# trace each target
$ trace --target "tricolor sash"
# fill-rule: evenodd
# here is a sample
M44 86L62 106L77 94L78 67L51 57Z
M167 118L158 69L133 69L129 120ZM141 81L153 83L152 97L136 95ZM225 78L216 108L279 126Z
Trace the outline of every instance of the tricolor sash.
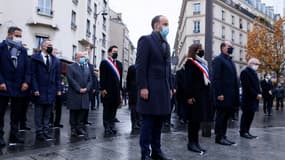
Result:
M198 61L193 59L194 58L187 58L192 61L194 65L195 65L200 69L204 76L205 80L205 84L206 84L210 83L209 72L208 67L204 64Z
M107 58L106 59L107 65L108 63L110 67L111 67L119 81L120 81L120 77L121 78L119 70L116 64L114 64L114 63L111 59Z

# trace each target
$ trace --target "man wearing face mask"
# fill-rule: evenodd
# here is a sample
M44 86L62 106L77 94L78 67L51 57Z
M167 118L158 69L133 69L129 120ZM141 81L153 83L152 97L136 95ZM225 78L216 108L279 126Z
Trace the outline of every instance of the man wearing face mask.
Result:
M19 27L10 27L8 30L8 34L6 39L0 45L0 146L4 146L5 144L3 137L4 133L4 121L5 111L10 100L10 105L11 111L10 115L11 121L11 127L9 139L10 143L25 143L19 136L18 131L18 127L20 122L21 110L24 107L25 97L29 95L28 90L29 89L31 76L29 62L26 50L21 43L22 31Z
M61 75L60 61L52 54L53 50L53 46L51 40L44 40L41 44L41 51L32 55L31 59L32 77L32 90L33 96L32 100L35 105L35 109L34 114L35 118L36 140L41 141L45 141L53 139L48 133L50 118L52 107L56 100L56 95L61 95L61 78L60 73Z
M231 54L233 53L233 49L232 44L228 41L224 41L220 46L221 54L214 58L212 68L213 66L213 77L212 81L214 105L216 110L216 115L215 128L216 140L215 138L216 143L223 145L231 145L235 144L235 142L228 140L226 136L227 127L227 123L239 106L239 88L237 74L235 65L231 59Z
M273 87L271 80L271 78L270 74L265 74L264 76L264 80L261 81L261 85L263 100L263 110L265 115L271 116L272 106L273 101L273 97L272 93Z
M157 159L164 160L168 160L168 159L161 149L161 131L162 125L165 119L170 113L171 84L171 76L170 53L170 48L166 38L168 34L169 30L168 25L169 25L168 20L165 16L159 15L153 18L151 24L153 31L150 35L143 36L139 39L137 49L136 67L137 71L136 78L139 96L137 104L137 110L140 114L142 119L141 124L140 136L141 158L143 160Z
M108 136L116 134L117 132L114 125L114 118L115 120L117 110L122 101L121 97L122 85L122 66L121 62L117 60L118 54L118 47L116 46L111 46L108 50L108 57L104 60L102 60L102 61L99 68L100 68L100 84L101 96L103 104L103 123L105 130L105 135Z
M241 84L242 90L242 98L241 105L242 113L240 125L240 136L244 138L251 139L257 138L256 137L256 136L251 135L249 131L250 129L251 124L253 120L255 112L257 112L259 107L259 100L261 100L262 96L257 73L258 67L260 64L259 60L255 58L251 58L248 62L248 66L241 72L240 77Z
M76 55L76 63L74 63L68 66L67 71L68 90L67 95L67 107L70 111L71 136L84 136L86 133L84 128L84 124L86 113L85 115L86 112L89 108L89 92L92 88L92 76L86 62L87 60L84 52L78 52Z

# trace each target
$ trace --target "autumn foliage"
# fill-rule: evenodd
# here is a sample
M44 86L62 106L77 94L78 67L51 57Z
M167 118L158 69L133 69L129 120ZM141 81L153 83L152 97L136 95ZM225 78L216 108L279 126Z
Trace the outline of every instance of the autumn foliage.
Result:
M282 64L284 61L285 56L284 39L283 27L285 20L283 17L275 22L273 28L267 27L261 23L257 20L254 22L252 31L248 32L247 51L247 57L246 55L247 60L252 57L258 58L260 60L261 64L259 68L260 71L269 72L273 72L276 74L277 78L281 75L282 69Z

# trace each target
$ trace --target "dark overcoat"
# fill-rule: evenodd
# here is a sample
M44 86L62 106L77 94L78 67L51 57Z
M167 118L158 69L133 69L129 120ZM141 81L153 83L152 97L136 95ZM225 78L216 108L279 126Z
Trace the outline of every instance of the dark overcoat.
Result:
M25 82L29 84L30 87L31 85L30 86L31 78L31 73L29 60L26 49L23 47L19 49L17 57L18 59L18 63L16 69L13 64L6 40L4 40L0 45L0 84L5 83L7 88L7 91L0 91L0 96L21 97L27 96L29 95L29 91L22 92L21 89L22 84Z
M170 76L171 72L170 65L170 48L168 43L164 40L162 38L158 32L152 32L152 35L143 36L139 39L138 44L137 51L136 66L137 72L136 77L138 88L138 95L141 89L148 89L149 93L149 97L147 101L138 96L138 100L137 107L138 112L142 114L155 115L166 115L170 113L170 92L171 88L170 86L171 80Z
M40 96L37 97L33 96L32 101L36 104L52 104L55 102L57 93L58 92L62 90L61 79L61 67L59 59L52 55L50 55L50 67L48 68L45 63L41 53L36 53L31 56L32 80L32 93L36 92L34 91L39 91L40 95Z
M184 91L184 95L183 96L188 108L188 117L187 117L190 122L208 122L212 121L213 109L211 105L211 99L210 84L206 85L205 85L203 73L191 60L187 60L185 64L185 70L183 84ZM195 102L192 104L186 103L189 98L194 98Z
M254 112L258 111L259 105L259 100L257 100L257 95L262 93L260 88L259 81L256 71L249 67L247 67L241 72L240 77L241 84L242 90L242 95L241 108L242 110L246 110Z
M126 88L127 86L128 97L128 101L129 105L136 105L137 101L137 92L136 75L136 70L135 65L131 65L128 69L126 83L127 83Z
M212 65L213 69L212 79L213 95L214 103L215 107L220 108L235 109L239 107L239 87L237 75L236 68L233 62L229 56L222 53L218 56L214 58ZM221 95L225 96L223 101L221 101L216 98Z
M91 75L89 67L85 64L83 71L78 63L72 63L74 64L70 64L67 68L67 79L68 83L67 100L67 108L73 110L84 109L88 109L89 107L89 92L92 88L92 75ZM80 88L87 88L88 91L85 93L80 93Z

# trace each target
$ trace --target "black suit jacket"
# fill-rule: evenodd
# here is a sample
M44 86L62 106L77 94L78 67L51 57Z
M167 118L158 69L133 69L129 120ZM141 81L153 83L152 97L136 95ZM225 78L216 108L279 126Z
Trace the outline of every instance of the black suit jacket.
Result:
M107 91L107 95L104 97L102 97L103 104L106 103L117 106L121 103L121 93L120 93L122 89L122 70L123 70L121 62L117 60L115 62L118 67L120 74L120 81L117 77L115 73L111 67L108 63L107 60L103 60L100 65L100 91L105 90Z

